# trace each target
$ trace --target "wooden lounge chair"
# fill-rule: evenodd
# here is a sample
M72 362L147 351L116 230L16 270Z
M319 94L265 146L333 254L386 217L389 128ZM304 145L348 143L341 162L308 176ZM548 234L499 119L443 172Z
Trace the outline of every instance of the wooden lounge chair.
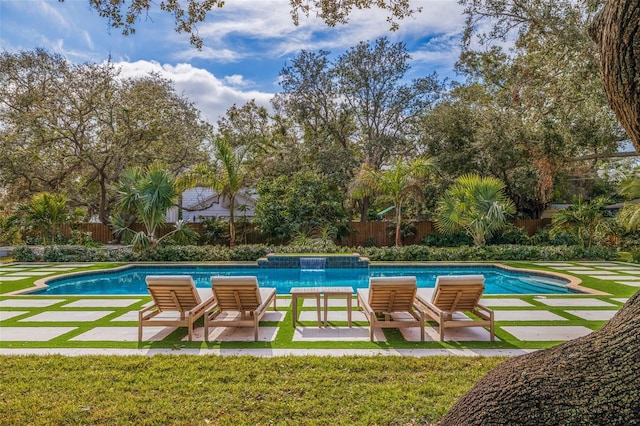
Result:
M214 303L213 295L203 301L195 286L193 279L189 276L147 276L146 281L148 290L153 300L139 311L138 334L138 342L142 341L142 330L144 325L184 326L188 328L188 340L192 341L194 322L204 314L206 310ZM166 317L157 318L161 313L176 312L179 316L170 318Z
M430 298L428 292L418 292L417 297L418 303L422 305L427 316L439 324L440 341L444 341L446 328L471 327L489 327L491 340L495 341L494 324L494 312L490 309L478 303L484 292L484 275L465 275L463 276L441 276L436 279L436 286ZM468 318L458 319L454 318L455 312L469 312L474 315Z
M395 328L416 327L420 328L421 341L424 341L424 328L425 316L420 306L416 304L415 298L417 289L416 277L371 277L368 289L357 289L358 303L362 308L370 324L370 340L373 341L375 328Z
M205 319L205 341L208 341L210 327L220 326L227 327L254 327L254 340L258 341L259 322L265 313L271 302L276 310L276 288L259 288L257 278L253 276L220 276L211 278L213 292L216 302L214 306L208 310ZM240 318L235 317L231 319L219 318L222 313L228 311L240 313Z

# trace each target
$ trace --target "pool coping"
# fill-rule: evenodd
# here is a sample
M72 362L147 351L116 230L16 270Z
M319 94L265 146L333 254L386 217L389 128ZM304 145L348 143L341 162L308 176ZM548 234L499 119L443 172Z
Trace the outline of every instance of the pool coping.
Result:
M552 278L558 278L567 281L566 288L580 292L580 294L569 294L565 296L598 295L606 296L611 294L597 290L582 286L582 280L574 276L554 271L544 271L532 269L521 268L517 268L495 262L375 262L371 262L371 266L387 266L400 267L423 266L438 266L442 267L463 265L466 267L483 266L485 267L490 266L512 272L526 273L539 276L544 276ZM10 296L31 295L48 288L47 281L54 279L62 279L75 276L90 275L100 272L110 271L115 273L124 270L139 266L165 266L169 265L189 267L190 266L223 266L227 267L240 266L244 266L251 267L247 269L259 268L257 262L235 262L139 262L122 265L106 269L96 269L88 271L80 271L45 277L35 281L33 287L26 289L18 290L5 295ZM499 296L499 293L491 296Z

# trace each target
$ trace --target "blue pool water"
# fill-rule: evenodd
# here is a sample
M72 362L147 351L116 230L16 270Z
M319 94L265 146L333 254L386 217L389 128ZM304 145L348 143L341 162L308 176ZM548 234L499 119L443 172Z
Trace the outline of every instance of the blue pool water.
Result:
M288 294L292 287L337 286L350 286L355 289L368 287L369 277L394 276L416 276L419 288L435 287L436 276L448 275L481 274L485 276L485 294L565 294L574 292L566 288L566 281L549 275L509 271L495 266L445 266L433 267L429 266L391 267L373 266L367 268L312 270L288 269L275 269L251 267L197 266L135 266L115 271L98 271L79 274L65 278L54 278L47 281L49 287L41 294L54 295L140 295L147 294L145 279L146 275L192 275L197 287L209 288L211 276L256 275L261 287L275 287L278 294Z

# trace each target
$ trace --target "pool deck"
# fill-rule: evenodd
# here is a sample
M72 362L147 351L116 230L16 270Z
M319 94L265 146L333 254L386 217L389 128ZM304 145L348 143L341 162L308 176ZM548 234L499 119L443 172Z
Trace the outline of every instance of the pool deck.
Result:
M291 325L291 298L287 295L278 295L278 310L266 312L261 325L258 342L252 342L253 337L251 328L217 328L211 334L212 344L204 343L202 326L195 329L194 343L186 342L186 330L169 327L145 327L143 344L137 344L137 311L150 300L148 296L52 296L30 295L16 296L0 295L0 355L55 354L70 355L147 355L164 354L281 356L304 355L334 356L351 355L431 356L436 355L471 356L515 356L589 334L598 329L618 311L629 298L613 295L486 295L482 302L494 310L497 338L495 343L490 342L488 331L479 327L457 329L447 333L447 343L440 343L436 327L427 325L425 342L421 344L418 330L410 328L385 333L378 331L370 343L367 321L361 311L353 311L354 327L347 327L346 299L329 299L329 327L318 328L314 300L304 300L296 328ZM640 265L620 262L535 262L560 273L606 281L628 287L628 294L640 288ZM0 286L15 281L64 273L88 264L13 264L0 266Z

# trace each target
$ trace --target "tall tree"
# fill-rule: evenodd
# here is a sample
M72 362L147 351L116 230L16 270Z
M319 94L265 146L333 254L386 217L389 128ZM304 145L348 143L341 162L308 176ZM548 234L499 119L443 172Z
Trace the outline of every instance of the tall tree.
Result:
M409 67L410 56L403 43L392 43L386 38L380 38L371 43L362 41L332 62L328 58L329 52L323 51L315 53L303 51L282 73L284 90L280 103L296 124L300 125L300 132L313 151L309 158L318 162L318 172L328 176L340 175L342 182L349 182L354 172L364 164L378 170L391 159L415 154L415 138L418 126L417 118L430 108L438 97L441 87L435 75L405 83L404 79ZM367 220L369 197L363 197L359 207L361 220Z
M110 188L125 168L148 164L155 160L164 161L174 172L201 158L200 148L208 127L200 120L199 113L189 101L176 94L172 84L156 75L134 78L120 78L118 70L108 63L74 65L66 62L61 56L38 50L13 54L5 52L0 55L0 120L4 123L0 133L0 185L9 189L8 200L18 200L25 195L45 191L64 191L69 194L71 205L87 207L91 214L96 214L103 223L107 223L114 195Z
M197 187L197 186L211 188L223 198L228 200L229 208L229 226L230 248L235 248L235 222L236 198L242 189L246 189L250 174L250 170L245 162L246 147L240 146L234 149L224 137L219 136L213 140L213 159L211 163L201 163L181 176L178 186L182 188Z
M331 185L322 175L307 171L300 171L291 176L280 176L274 180L262 182L258 187L259 196L256 203L255 220L261 231L277 243L288 242L296 233L309 234L317 231L322 228L333 227L346 216L343 205L344 198L342 193L336 187Z
M520 210L529 211L533 217L557 194L556 185L562 176L584 175L585 171L595 176L601 159L615 156L620 144L626 137L615 117L606 106L606 101L597 70L598 56L588 35L587 28L593 14L588 2L567 0L554 1L534 0L526 2L511 0L463 0L468 20L462 53L457 67L468 77L468 82L480 85L485 91L482 102L497 119L489 117L477 122L479 129L488 128L478 135L494 145L492 135L499 134L491 129L497 123L503 123L509 130L498 143L505 147L515 147L517 166L503 176L490 171L504 181ZM524 186L515 192L513 187L521 181L535 183L534 188ZM582 157L593 159L590 163L575 160ZM533 175L535 180L526 178Z

